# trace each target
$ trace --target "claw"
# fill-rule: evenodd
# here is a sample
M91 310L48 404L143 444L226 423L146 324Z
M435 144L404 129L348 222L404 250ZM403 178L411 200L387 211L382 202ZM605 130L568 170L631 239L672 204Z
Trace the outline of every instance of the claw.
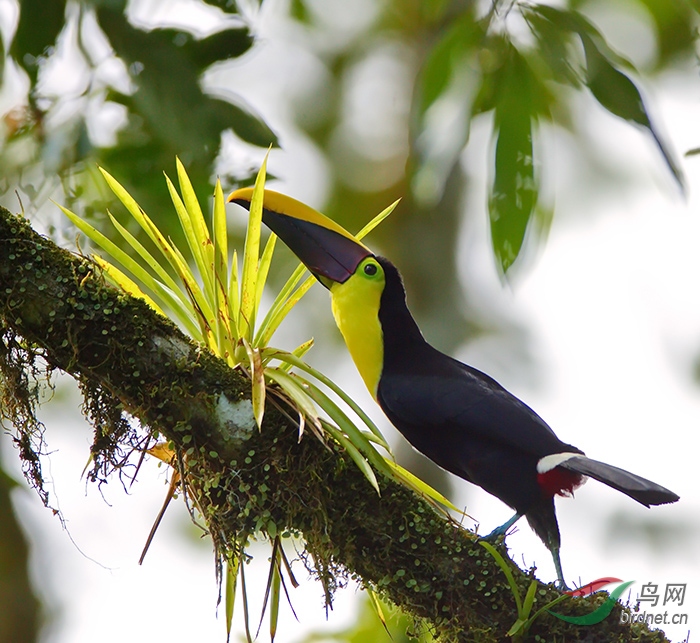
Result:
M484 540L490 542L494 541L501 536L505 536L507 532L522 516L522 514L516 513L512 518L502 525L496 528L491 532L484 536L480 536L478 540Z

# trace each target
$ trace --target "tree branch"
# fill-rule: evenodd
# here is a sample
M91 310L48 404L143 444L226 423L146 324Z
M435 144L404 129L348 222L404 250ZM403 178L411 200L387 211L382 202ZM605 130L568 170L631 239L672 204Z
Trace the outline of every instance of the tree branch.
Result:
M43 360L49 367L70 373L80 384L95 431L93 479L100 479L123 463L125 451L143 447L155 432L169 439L179 456L177 463L220 551L233 547L254 532L295 534L303 537L310 564L330 592L347 575L371 586L412 615L422 618L445 641L503 641L518 616L505 576L489 553L475 542L474 535L437 512L427 502L393 480L380 479L382 494L380 498L341 448L308 435L298 440L298 427L280 401L268 403L262 432L255 427L249 398L250 381L184 335L171 322L155 313L143 302L106 285L94 263L61 249L32 230L27 221L0 208L0 371L2 375L3 415L14 423L17 443L29 478L41 489L39 456L42 428L34 418L31 380ZM621 606L616 605L611 615L596 626L575 627L544 613L529 631L549 641L666 641L662 634L649 632L644 625L620 625ZM555 610L565 614L588 614L608 597L600 594L589 598L563 601ZM533 612L560 594L551 586L538 584ZM521 593L524 597L533 577L510 564ZM137 418L145 429L136 430L125 414Z

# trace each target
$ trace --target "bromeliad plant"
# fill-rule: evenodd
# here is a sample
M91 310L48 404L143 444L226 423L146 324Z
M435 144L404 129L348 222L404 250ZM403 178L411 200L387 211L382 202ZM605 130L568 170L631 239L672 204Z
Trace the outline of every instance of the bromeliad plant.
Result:
M482 540L478 543L489 552L505 575L516 605L518 617L505 636L511 637L515 643L525 640L531 627L536 620L554 606L571 596L565 593L543 606L531 615L532 610L536 599L537 581L533 579L530 584L523 600L520 591L510 568L503 556L489 542Z
M214 192L211 230L208 225L184 167L178 158L177 171L180 192L166 175L166 183L189 249L191 265L183 251L166 238L120 183L102 168L102 174L110 188L162 255L162 259L157 258L108 211L112 224L137 257L128 253L78 215L59 205L65 215L116 263L111 263L98 256L93 257L110 281L130 294L142 298L161 315L167 312L192 337L228 363L231 368L239 369L250 377L252 385L251 401L256 424L262 428L268 386L274 386L298 415L300 438L307 426L320 440L333 439L344 448L375 490L379 492L376 471L402 482L438 505L456 508L438 492L395 463L386 441L374 423L340 387L302 359L314 342L306 341L291 352L268 346L271 338L289 313L316 281L312 275L303 280L306 270L301 263L279 291L264 317L260 313L262 296L276 243L276 236L272 234L260 253L262 208L266 170L266 159L258 174L252 198L240 272L237 251L229 258L225 205L221 183L217 181ZM283 567L290 571L277 534L268 534L274 544L265 604L270 600L270 632L275 634ZM244 587L244 542L239 557L228 559L226 613L230 629L232 604L238 570ZM395 202L378 215L356 235L362 239L394 210ZM172 454L165 445L158 445L150 453L170 463ZM353 412L361 420L362 428L356 426L342 405ZM173 496L178 480L177 472L173 477L168 499ZM118 262L133 278L117 267ZM340 405L328 392L341 401Z

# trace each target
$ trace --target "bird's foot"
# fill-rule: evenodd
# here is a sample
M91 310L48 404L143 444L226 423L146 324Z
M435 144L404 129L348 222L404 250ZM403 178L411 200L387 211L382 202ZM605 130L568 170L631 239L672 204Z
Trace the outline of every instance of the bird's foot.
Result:
M563 592L568 591L569 589L564 579L560 558L559 550L559 546L558 545L554 546L550 546L550 550L552 554L555 569L557 576L557 580L556 585L559 590Z
M496 528L491 532L484 536L479 536L478 540L483 540L488 542L492 542L496 541L500 537L506 535L508 531L523 515L516 513L512 518L502 525Z
M504 525L498 527L488 534L482 536L478 536L478 541L484 541L492 543L502 536L506 536L507 528L503 529Z

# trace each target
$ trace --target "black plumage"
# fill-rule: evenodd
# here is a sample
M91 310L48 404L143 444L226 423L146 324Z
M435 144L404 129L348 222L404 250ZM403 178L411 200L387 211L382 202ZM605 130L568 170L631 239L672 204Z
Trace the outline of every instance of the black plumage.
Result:
M381 297L379 317L383 333L383 366L377 392L377 400L390 421L415 448L443 468L481 487L526 517L531 526L553 554L560 581L563 585L558 553L560 538L554 505L554 494L566 495L582 482L584 476L590 476L626 494L646 506L677 501L679 496L657 484L618 468L585 457L581 450L560 440L541 417L489 376L433 348L423 337L406 304L405 292L399 272L386 258L377 257L385 273L386 284ZM570 458L546 471L538 472L538 465L544 457L572 453Z

